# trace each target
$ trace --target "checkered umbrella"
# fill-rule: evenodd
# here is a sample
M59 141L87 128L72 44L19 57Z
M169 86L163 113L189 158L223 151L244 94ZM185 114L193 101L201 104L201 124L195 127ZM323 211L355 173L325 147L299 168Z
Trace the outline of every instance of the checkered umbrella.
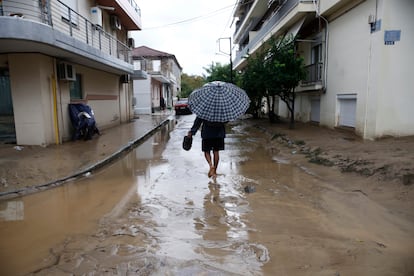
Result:
M219 81L215 81L206 84L202 87L193 91L188 98L188 103L192 112L202 119L213 122L226 122L235 120L246 112L250 104L250 100L245 91L234 84Z

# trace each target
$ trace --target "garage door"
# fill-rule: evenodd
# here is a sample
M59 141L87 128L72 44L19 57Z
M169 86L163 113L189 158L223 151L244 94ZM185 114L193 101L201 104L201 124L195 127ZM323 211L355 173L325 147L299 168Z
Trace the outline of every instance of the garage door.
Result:
M311 116L310 120L313 122L320 122L320 99L312 99L311 102Z
M356 123L356 96L338 96L339 104L339 123L338 121L339 126L355 127Z

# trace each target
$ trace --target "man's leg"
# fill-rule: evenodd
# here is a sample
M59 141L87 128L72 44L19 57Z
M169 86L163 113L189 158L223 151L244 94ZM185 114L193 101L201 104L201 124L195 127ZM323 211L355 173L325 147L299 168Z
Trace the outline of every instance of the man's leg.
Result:
M214 173L215 169L212 162L210 151L205 151L204 153L206 161L208 162L210 169L208 175L210 178Z
M216 169L218 168L219 160L219 152L218 150L214 150L213 153L214 165L214 169L213 174L215 177L216 173Z

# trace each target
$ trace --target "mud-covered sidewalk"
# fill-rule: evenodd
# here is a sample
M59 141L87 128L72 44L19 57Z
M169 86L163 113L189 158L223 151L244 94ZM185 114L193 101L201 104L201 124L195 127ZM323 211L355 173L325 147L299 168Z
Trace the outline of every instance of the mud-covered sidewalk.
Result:
M353 131L344 129L330 129L310 124L296 123L294 129L289 129L288 123L282 123L270 124L265 120L259 120L255 122L256 126L267 134L270 138L269 149L275 153L287 155L291 159L298 155L305 156L309 162L337 169L344 173L353 173L371 178L374 180L384 181L409 185L414 184L414 136L403 137L399 138L389 137L374 141L368 140L364 140L353 133ZM279 148L282 143L288 150L284 151Z
M164 124L173 119L173 115L167 114L157 115L142 115L128 123L102 130L100 136L94 136L92 140L81 140L66 142L60 145L51 145L47 147L33 146L22 146L10 144L0 144L0 199L13 197L45 189L59 185L72 178L87 174L90 172L103 166L138 144Z

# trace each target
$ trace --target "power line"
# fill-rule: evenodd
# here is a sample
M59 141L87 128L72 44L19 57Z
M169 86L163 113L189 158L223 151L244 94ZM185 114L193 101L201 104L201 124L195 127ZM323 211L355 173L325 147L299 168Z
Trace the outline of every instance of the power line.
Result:
M187 19L175 22L162 25L153 27L146 28L141 31L147 30L151 30L169 27L174 25L178 25L188 23L195 21L201 20L206 18L214 16L223 12L232 7L234 6L232 5L230 5L214 11L213 11L204 15L202 15Z

